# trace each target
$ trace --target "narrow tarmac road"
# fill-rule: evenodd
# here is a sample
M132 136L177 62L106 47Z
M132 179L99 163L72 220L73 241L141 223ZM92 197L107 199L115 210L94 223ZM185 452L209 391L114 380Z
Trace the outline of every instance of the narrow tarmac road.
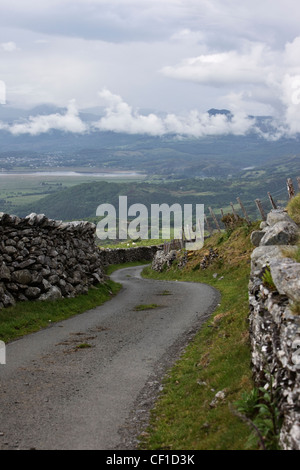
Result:
M0 450L20 449L55 450L123 450L136 448L138 434L147 423L149 412L160 390L162 378L168 369L173 364L189 341L215 308L220 296L212 287L196 283L158 281L142 279L140 275L142 266L118 270L111 276L113 280L122 283L123 288L116 297L99 307L8 344L6 350L6 365L0 365ZM158 304L155 309L135 311L135 307L141 304ZM92 347L86 348L75 347L87 343Z

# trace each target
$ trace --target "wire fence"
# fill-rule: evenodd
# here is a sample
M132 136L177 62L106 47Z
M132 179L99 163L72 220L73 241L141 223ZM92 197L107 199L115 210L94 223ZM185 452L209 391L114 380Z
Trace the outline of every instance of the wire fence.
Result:
M229 215L238 221L241 218L238 212L237 205L244 216L243 217L250 226L252 222L251 218L244 205L240 197L237 197L237 204L230 203L232 213L226 214L222 208L218 212L223 216L219 220L216 214L211 207L208 206L209 214L204 214L204 224L210 237L216 230L221 233L226 227L223 221L226 215ZM292 179L287 177L286 186L272 193L268 192L264 198L256 199L254 200L257 211L260 215L261 219L265 221L267 217L267 213L269 209L266 209L266 203L270 204L272 209L279 209L280 207L277 202L280 195L286 194L288 199L289 200L293 199L300 190L300 177L297 177L297 188L296 190ZM190 242L195 240L195 231L191 231L188 226L186 229L182 231L180 239L175 239L168 242L164 242L164 252L168 253L172 250L176 250L183 249L185 245L185 242ZM205 230L201 234L205 239ZM197 224L200 228L200 221L197 221Z

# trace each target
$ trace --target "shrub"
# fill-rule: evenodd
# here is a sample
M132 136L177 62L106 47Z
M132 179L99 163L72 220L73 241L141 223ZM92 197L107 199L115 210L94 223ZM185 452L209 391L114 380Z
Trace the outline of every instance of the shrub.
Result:
M290 200L287 206L287 210L290 217L298 224L300 224L300 194L297 195L297 196Z
M269 289L269 290L273 291L277 290L276 286L272 278L271 272L269 267L267 267L262 277L263 285Z

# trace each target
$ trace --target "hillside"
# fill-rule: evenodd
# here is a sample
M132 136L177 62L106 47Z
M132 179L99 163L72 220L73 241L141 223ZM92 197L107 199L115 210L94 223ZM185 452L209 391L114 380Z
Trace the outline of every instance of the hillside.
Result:
M250 234L261 226L259 221L249 226L241 220L237 226L207 239L201 251L188 253L186 257L179 253L169 267L153 263L152 268L144 268L144 276L150 278L207 283L221 291L221 302L212 317L198 333L166 378L163 390L153 411L150 425L141 438L141 449L150 449L239 450L251 449L280 450L283 443L285 450L299 447L299 436L288 427L288 441L283 438L283 429L290 418L286 416L294 406L297 421L298 407L289 400L284 412L281 404L287 392L285 386L275 381L276 372L283 374L287 384L286 373L288 366L282 360L282 366L272 367L271 361L272 351L283 353L284 334L278 333L277 344L271 333L272 317L276 331L282 331L284 325L292 331L297 339L297 329L292 329L293 322L299 327L299 303L292 304L290 318L276 314L270 315L270 307L265 307L266 311L256 311L258 324L262 323L265 336L261 356L268 361L266 368L254 373L253 359L257 352L253 345L254 327L251 318L251 307L249 286L251 257L254 247L250 241ZM265 272L261 282L273 293L278 313L281 298L283 303L285 298L281 289L279 296L271 276L267 277ZM287 212L299 226L300 218L300 193L287 204ZM298 373L293 370L289 387L295 387L295 401L297 396ZM272 294L268 295L261 290L257 297L267 299L265 305L272 304ZM292 251L294 260L299 264L299 240L297 249ZM290 270L287 278L292 282ZM253 285L258 280L251 277ZM264 336L260 329L257 334ZM288 350L291 355L290 340ZM265 378L261 377L264 369Z
M136 203L145 204L149 210L150 205L156 203L160 204L164 203L171 204L175 203L184 204L204 204L208 214L208 207L212 207L219 215L221 207L224 211L231 211L230 203L235 204L237 210L240 210L236 198L240 197L250 216L255 220L258 215L254 200L258 198L264 202L266 208L270 208L267 192L269 190L279 204L285 204L287 200L286 183L287 177L297 177L300 160L300 156L293 156L285 159L284 164L281 159L267 165L243 170L236 177L199 179L199 178L182 179L170 182L160 180L156 182L110 183L102 181L83 184L64 189L40 199L34 203L17 206L12 206L7 209L12 213L23 216L32 212L43 213L52 218L66 220L89 218L95 218L97 206L103 203L109 203L117 207L119 195L127 195L129 205Z
M250 350L247 318L249 309L248 302L248 287L250 268L250 255L253 249L250 240L250 232L259 224L255 224L250 228L246 225L221 235L216 234L207 240L203 249L189 254L187 264L182 268L177 267L180 260L176 260L171 268L159 273L148 268L144 269L144 276L150 278L207 283L221 291L221 303L211 318L199 332L165 380L164 388L153 412L151 422L146 434L142 438L141 448L148 449L241 450L258 448L257 438L249 440L252 430L233 412L238 410L235 403L252 390L253 386L250 364ZM224 392L223 399L213 401L218 392ZM215 256L210 258L209 253L210 249L214 250ZM202 260L211 258L205 262L205 268L201 267Z

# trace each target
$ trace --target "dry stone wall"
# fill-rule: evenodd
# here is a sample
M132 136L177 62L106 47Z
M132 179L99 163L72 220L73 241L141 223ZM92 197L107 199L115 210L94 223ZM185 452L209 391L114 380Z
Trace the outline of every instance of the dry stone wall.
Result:
M104 270L107 265L114 264L119 264L131 261L151 261L159 247L154 246L112 250L108 249L100 250L96 245L96 225L83 221L65 223L61 221L49 219L44 215L31 214L24 218L0 212L0 308L11 306L19 301L34 300L53 300L64 297L73 297L79 294L86 293L91 285L100 283L105 279Z
M162 250L163 245L159 245L157 246L146 246L125 248L109 249L105 249L101 250L100 255L101 260L104 266L115 264L119 264L136 261L152 261L152 260L157 252Z
M260 231L252 232L252 242L256 246L251 257L251 275L249 285L250 317L249 315L252 358L252 364L255 382L267 389L271 387L277 391L279 399L278 405L280 413L283 419L280 436L281 447L286 450L300 450L300 316L296 309L300 304L300 264L295 261L292 256L297 250L295 243L299 234L299 228L284 210L273 210L268 214L266 222L262 222ZM271 275L268 284L265 273L269 271Z
M95 244L95 226L87 222L76 222L66 223L49 219L43 215L32 214L22 219L16 216L0 213L0 308L15 304L16 301L57 299L63 297L72 297L78 294L85 293L92 284L99 283L103 278L102 265Z

